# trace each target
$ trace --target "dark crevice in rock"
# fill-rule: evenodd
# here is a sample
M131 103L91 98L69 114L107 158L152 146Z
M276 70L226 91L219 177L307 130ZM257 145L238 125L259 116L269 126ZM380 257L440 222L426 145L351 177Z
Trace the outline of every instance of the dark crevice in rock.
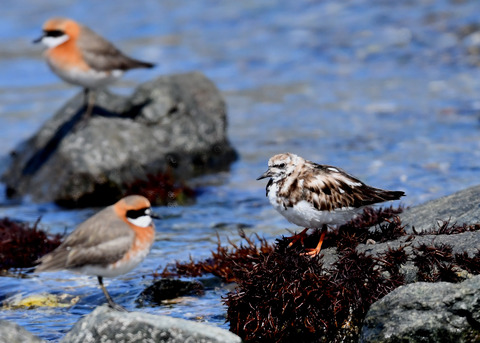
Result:
M25 164L20 174L26 176L32 175L43 166L57 149L62 140L70 133L81 119L86 109L85 105L78 110L74 116L67 120L56 130L54 135L49 139L45 145L37 150L29 159Z

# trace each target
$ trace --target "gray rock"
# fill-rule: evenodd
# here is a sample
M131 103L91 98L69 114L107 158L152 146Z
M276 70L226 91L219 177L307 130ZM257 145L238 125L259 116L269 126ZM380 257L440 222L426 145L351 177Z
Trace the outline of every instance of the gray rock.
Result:
M480 342L480 276L472 276L465 271L457 270L458 277L471 278L457 284L443 282L435 283L418 282L398 288L372 305L364 321L360 339L360 342ZM412 225L416 232L425 232L437 227L444 221L459 225L480 223L480 186L475 186L461 191L449 196L434 200L407 210L400 216L403 224L407 224L407 231L412 235L402 237L394 241L370 245L359 245L358 250L376 256L386 251L389 247L393 249L403 246L410 260L402 268L406 283L417 282L417 268L413 264L413 249L421 244L434 245L451 245L453 254L466 252L470 256L476 255L480 243L480 231L474 231L448 235L438 234L414 235Z
M146 180L148 175L157 175L161 173L170 173L179 181L195 176L227 169L237 156L226 136L227 119L225 103L215 85L199 72L178 75L164 76L140 85L131 97L123 97L103 91L96 92L96 105L90 118L84 119L84 94L77 95L55 114L34 136L17 147L11 156L11 163L1 179L7 186L7 192L10 197L30 195L33 200L39 202L53 201L72 206L85 204L92 205L108 204L123 194L127 185L139 180Z
M406 224L406 231L411 234L413 225L418 233L436 227L444 221L450 221L451 224L456 223L459 225L466 223L471 224L480 222L480 185L457 192L448 196L443 197L409 209L400 215L403 224Z
M95 342L136 343L147 343L151 342L160 343L230 343L241 342L240 338L234 334L226 330L216 327L204 324L176 318L135 312L126 313L114 311L106 306L96 308L92 313L81 319L63 339L61 343L91 343Z
M383 254L389 249L395 250L402 246L409 260L405 264L401 266L400 271L404 277L407 284L419 281L418 278L418 268L413 264L414 254L414 249L423 244L430 246L440 246L444 244L452 247L452 254L460 254L465 252L472 258L477 252L480 246L480 231L466 232L457 234L445 235L404 236L396 240L383 243L369 244L359 244L356 249L360 252L373 256L376 258ZM321 261L325 269L332 268L334 263L338 261L339 257L336 248L326 248L321 251L323 256ZM460 279L470 276L467 271L457 268L456 271Z
M453 254L467 252L469 256L473 256L477 252L480 245L480 231L469 231L461 233L446 235L442 234L434 235L408 236L404 236L396 240L383 243L371 244L359 244L358 249L359 251L376 256L384 252L389 248L396 249L403 245L407 253L410 257L413 247L417 247L423 244L430 245L440 245L445 244L451 246Z
M443 282L433 284L420 282L398 288L372 305L366 316L361 333L360 342L367 342L371 343L378 342L390 343L403 342L480 342L480 276L476 276L459 284L454 284Z
M45 342L20 326L15 323L10 322L5 320L0 320L0 343L38 343Z
M377 257L385 252L390 248L394 250L402 246L408 257L408 261L404 264L400 270L405 279L405 283L418 282L418 268L413 264L414 254L414 249L423 244L430 246L436 246L447 245L452 247L452 254L460 254L465 252L472 258L477 252L480 245L480 231L474 231L472 232L465 232L457 234L445 235L404 236L396 240L384 243L370 244L360 244L357 248L358 251ZM468 276L468 272L457 268L457 273L460 278Z

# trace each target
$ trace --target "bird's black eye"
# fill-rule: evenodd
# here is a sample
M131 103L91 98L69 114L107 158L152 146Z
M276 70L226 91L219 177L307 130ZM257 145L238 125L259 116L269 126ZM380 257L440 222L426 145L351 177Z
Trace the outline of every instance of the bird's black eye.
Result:
M279 163L281 164L277 164L278 169L279 168L283 168L282 169L285 167L285 163Z
M149 216L151 213L151 209L149 208L141 208L143 209L135 210L128 210L126 213L126 217L131 219L135 219L144 216Z
M59 30L47 30L45 31L44 32L44 36L51 37L59 37L64 35L65 33L63 31Z

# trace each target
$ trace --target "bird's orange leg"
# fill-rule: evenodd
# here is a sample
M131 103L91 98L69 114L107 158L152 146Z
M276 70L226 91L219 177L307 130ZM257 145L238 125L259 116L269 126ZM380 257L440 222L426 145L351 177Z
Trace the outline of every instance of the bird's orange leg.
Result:
M312 249L305 249L306 251L304 254L304 255L314 257L318 255L320 253L323 242L327 232L328 231L326 227L324 226L322 230L321 236L317 245L316 248Z
M289 247L290 247L300 240L301 243L304 244L304 240L306 236L306 232L310 229L309 228L305 228L302 232L299 233L289 237L285 237L286 239L291 240L291 241L288 246Z

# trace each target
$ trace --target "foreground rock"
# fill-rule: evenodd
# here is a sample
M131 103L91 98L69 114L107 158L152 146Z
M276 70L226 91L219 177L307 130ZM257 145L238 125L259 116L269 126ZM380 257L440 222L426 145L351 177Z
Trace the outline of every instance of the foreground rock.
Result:
M191 321L164 316L153 315L137 312L123 313L112 310L103 305L79 321L67 335L63 338L62 343L88 343L99 342L160 343L182 343L186 342L193 343L230 343L241 342L240 338L229 331L216 327Z
M206 77L199 73L165 76L140 85L129 98L105 92L96 92L96 105L91 118L84 118L84 94L79 94L58 111L34 136L19 146L12 154L11 165L2 177L2 181L7 184L7 192L10 197L30 195L34 201L43 202L53 201L66 206L99 205L110 204L124 193L129 185L138 180L146 180L148 175L172 174L176 180L183 180L198 175L227 169L237 157L226 136L227 121L225 104L218 90Z
M33 335L29 332L20 326L15 323L9 322L4 320L0 320L0 343L39 343L46 342Z
M480 276L476 276L471 279L458 284L442 282L433 284L422 282L400 287L372 305L365 319L360 338L360 342L378 343L383 342L480 342Z
M472 276L464 270L454 268L459 279L470 278L460 283L449 283L445 282L429 283L419 282L400 287L373 304L368 312L364 322L359 342L480 342L480 276ZM407 210L400 217L408 232L413 234L412 225L416 232L430 232L433 228L439 228L445 220L458 225L480 223L480 208L477 203L480 198L480 186L475 186L445 197L434 200ZM406 283L418 281L418 268L411 262L414 258L413 250L422 244L440 247L447 246L452 248L451 255L466 253L468 257L478 256L480 244L480 230L455 234L435 234L406 236L394 241L370 246L359 246L359 250L377 256L388 249L395 249L403 245L409 258L403 269ZM440 263L448 266L449 261ZM438 255L439 260L443 257Z

